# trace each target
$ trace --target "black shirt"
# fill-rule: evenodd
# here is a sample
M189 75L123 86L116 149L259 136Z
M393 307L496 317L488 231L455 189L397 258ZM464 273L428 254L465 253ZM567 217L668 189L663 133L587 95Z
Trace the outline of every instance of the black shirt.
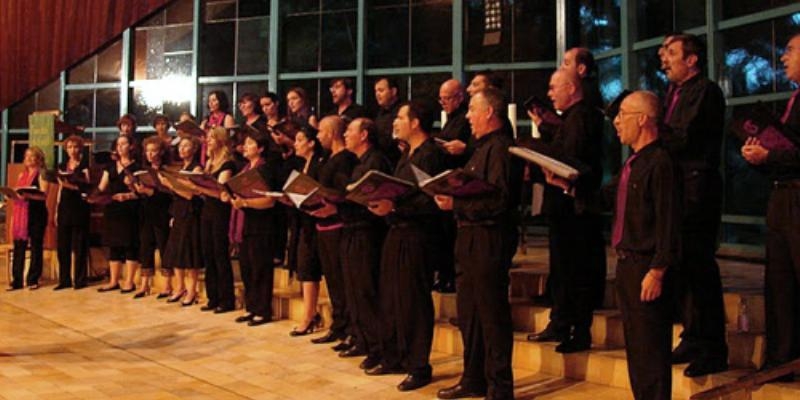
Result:
M774 149L769 151L766 163L764 164L764 168L770 175L771 179L778 181L783 181L796 179L800 179L800 150L796 149ZM800 143L800 98L793 105L787 120L783 126L783 133L794 143Z
M412 165L432 176L441 173L445 168L444 157L433 140L428 138L409 157L409 149L404 152L395 169L394 176L413 183L418 183L413 170ZM395 204L395 211L387 216L387 221L391 224L401 222L440 222L429 217L439 214L439 210L432 198L421 191L415 191L397 200Z
M380 149L389 158L394 166L400 157L400 152L393 136L393 123L400 107L400 101L396 101L387 108L379 107L375 117L374 121L378 134L378 145Z
M323 186L327 188L334 189L342 193L346 193L346 187L350 180L354 168L359 162L358 158L351 152L347 150L344 150L331 156L321 164L317 171L317 175L309 175L316 180ZM317 224L321 226L331 226L341 222L341 219L337 213L326 218L317 220Z
M548 215L557 215L565 211L569 213L582 213L586 211L599 211L599 189L601 185L603 173L602 164L603 116L600 111L581 100L563 112L562 116L563 122L558 128L547 150L554 156L574 166L579 166L580 175L575 183L575 197L573 202L571 198L563 193L562 189L550 185L546 186L543 208ZM566 211L564 207L574 208Z
M353 183L357 181L366 174L369 170L376 170L384 173L391 174L391 166L389 161L375 146L369 148L366 152L359 157L359 163L354 167L348 183ZM340 216L345 223L351 223L363 221L374 221L379 218L367 210L364 206L354 203L342 203L338 209Z
M58 224L61 226L81 226L88 225L90 214L90 205L84 201L81 192L88 192L88 184L84 185L79 185L79 190L75 190L62 187L61 188L58 206ZM83 177L87 174L88 164L83 158L72 172L67 170L68 161L61 163L58 167L59 171L64 172L71 172L79 175Z
M229 218L230 212L230 204L212 196L204 196L204 203L201 214L201 218L207 220L213 220L225 218ZM214 171L210 174L214 179L218 181L221 174L225 171L230 171L232 177L236 172L236 163L232 160L226 161Z
M277 227L274 220L275 214L279 211L274 207L265 209L245 208L242 209L245 215L244 219L243 236L263 236L277 232ZM270 190L278 190L283 187L284 182L280 174L281 167L276 159L272 158L266 158L264 163L257 167L258 172L267 184Z
M630 164L631 169L627 186L624 221L621 240L617 247L619 249L653 256L650 267L668 267L674 264L677 239L677 186L673 163L668 153L660 143L656 141L639 150L636 157ZM620 178L616 177L609 185L612 190L616 190Z
M698 73L676 89L680 91L677 104L674 108L669 120L665 120L665 126L660 135L664 145L670 152L675 162L684 169L698 170L716 170L719 166L723 131L724 127L725 99L722 92L718 85ZM663 100L665 110L668 110L672 99L668 97Z
M470 126L466 118L467 109L463 104L452 112L447 114L447 121L440 131L433 134L433 137L448 141L459 140L466 144L467 148L463 154L459 155L451 155L443 150L446 158L447 168L456 168L463 167L469 158L474 144L472 141L471 130Z
M354 102L353 102L341 113L338 112L338 106L336 106L325 115L338 115L347 123L351 122L357 118L365 117L367 116L364 107Z
M466 164L464 170L495 186L496 190L483 195L466 198L453 198L453 209L456 219L460 221L481 222L490 222L504 223L511 214L511 205L509 185L510 173L510 156L507 149L513 144L508 135L501 128L487 134L475 141L474 152Z

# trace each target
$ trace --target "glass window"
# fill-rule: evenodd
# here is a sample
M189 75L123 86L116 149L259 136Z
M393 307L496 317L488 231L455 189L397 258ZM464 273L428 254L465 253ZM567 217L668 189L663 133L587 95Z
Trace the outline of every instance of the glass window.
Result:
M599 60L598 61L598 77L600 92L604 103L607 104L616 99L623 89L623 85L621 77L622 71L621 72L622 56L614 56Z
M620 5L619 1L609 0L580 0L577 15L577 29L579 38L578 43L587 47L594 52L600 52L619 47L620 43Z
M222 76L266 73L268 68L269 22L269 2L248 0L204 0L203 5L205 17L201 27L201 57L200 74L204 76Z
M100 52L99 54L91 56L80 64L68 71L68 84L80 84L102 82L116 82L120 80L121 76L121 59L122 41L118 40Z
M260 17L258 18L239 21L238 28L237 74L252 74L265 73L268 71L269 53L269 17Z
M667 77L661 69L661 64L658 55L658 50L659 46L649 48L640 50L634 53L634 60L632 74L635 83L633 88L652 91L661 97L665 92L668 84Z
M634 2L636 19L635 30L635 36L637 40L643 40L663 35L676 30L684 30L705 25L705 1L682 0L665 1L661 0L642 0Z
M555 1L531 1L493 0L489 3L500 2L500 26L488 26L484 0L467 0L465 4L464 36L465 60L468 64L537 61L555 59Z
M94 127L94 90L71 90L66 92L66 105L67 109L65 113L65 122L73 125L77 125L87 127Z
M104 127L115 126L120 114L120 91L117 89L103 89L96 91L95 96L96 101L95 108L95 127Z
M10 108L9 129L27 129L28 125L28 115L35 111L36 96L35 93L25 98Z
M332 1L305 1L281 2L281 71L291 72L351 69L355 68L357 23L355 1L349 0Z
M190 76L192 69L192 22L193 0L178 0L164 10L158 13L136 28L134 36L134 63L133 68L134 80L152 80L170 77Z
M155 114L166 114L172 121L176 121L182 112L191 112L191 101L196 95L193 84L189 78L172 78L170 79L142 82L133 87L131 91L130 112L136 116L139 124L143 126L150 125Z
M723 31L720 36L722 41L723 57L721 61L720 83L727 96L742 96L790 90L791 86L785 76L780 58L783 53L786 40L796 28L794 20L789 17L747 25Z
M60 110L61 79L56 79L37 91L31 94L10 108L9 129L28 129L28 116L35 111L54 110Z
M426 65L434 65L449 64L452 59L452 5L450 1L430 0L416 2L390 1L370 1L367 13L367 66L371 68Z
M760 1L738 0L721 0L722 16L723 19L727 19L753 13L764 11L770 8L791 4L796 2L796 0L764 0Z

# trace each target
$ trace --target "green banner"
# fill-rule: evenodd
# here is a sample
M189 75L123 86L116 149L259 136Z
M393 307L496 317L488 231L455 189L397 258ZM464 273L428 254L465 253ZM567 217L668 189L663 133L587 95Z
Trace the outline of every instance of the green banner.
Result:
M54 153L55 127L55 117L51 114L31 114L29 117L29 147L38 147L45 153L45 158L46 168L53 168L55 156Z

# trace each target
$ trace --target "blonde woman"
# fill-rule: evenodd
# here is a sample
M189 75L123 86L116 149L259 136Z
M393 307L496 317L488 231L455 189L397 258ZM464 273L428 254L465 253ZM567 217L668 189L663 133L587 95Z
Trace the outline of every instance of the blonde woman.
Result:
M26 281L29 290L35 290L39 288L38 281L42 273L43 241L48 215L45 203L46 194L48 183L41 177L45 167L45 157L43 151L36 147L31 147L26 150L23 163L25 168L18 176L16 188L33 187L39 189L42 193L22 193L22 200L14 200L12 222L13 250L12 281L8 290L17 290L23 287L23 275L26 249L30 243L31 252L30 265Z

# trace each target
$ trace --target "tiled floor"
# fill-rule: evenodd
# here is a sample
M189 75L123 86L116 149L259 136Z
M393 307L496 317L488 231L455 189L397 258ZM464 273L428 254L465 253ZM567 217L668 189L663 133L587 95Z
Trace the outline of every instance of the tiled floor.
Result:
M0 396L9 399L41 398L202 399L432 399L437 389L455 383L461 367L460 357L433 354L435 381L433 385L413 393L400 393L394 388L403 376L367 377L357 367L359 360L338 358L326 345L311 345L306 338L290 338L287 334L294 323L286 320L253 328L234 323L235 313L217 315L201 313L198 307L185 308L157 301L153 296L138 301L117 293L100 294L92 290L53 292L49 286L36 291L0 292ZM626 393L621 390L517 371L517 389L520 399L551 399L626 398Z

